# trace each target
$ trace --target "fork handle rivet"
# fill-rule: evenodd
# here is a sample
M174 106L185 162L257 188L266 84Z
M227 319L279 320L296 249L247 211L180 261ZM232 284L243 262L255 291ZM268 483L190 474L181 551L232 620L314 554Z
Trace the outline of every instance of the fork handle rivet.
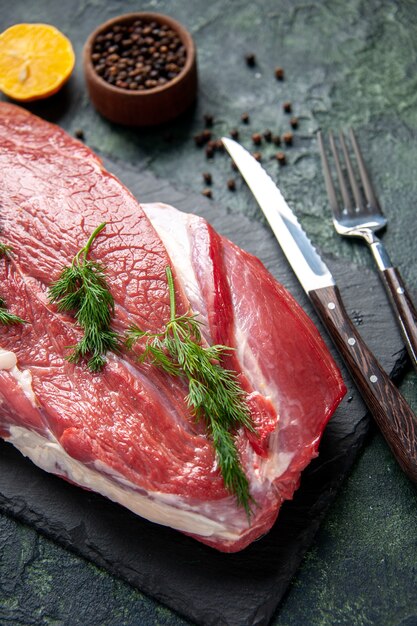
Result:
M356 342L355 338L351 337L349 338L348 339L348 344L352 346L356 344Z
M328 306L328 308L332 310L336 308L336 306L334 302L329 302L327 306Z
M370 380L372 383L376 383L378 381L378 377L376 375L372 375L370 376Z
M404 288L400 287L399 286L396 290L398 294L403 295L405 292Z

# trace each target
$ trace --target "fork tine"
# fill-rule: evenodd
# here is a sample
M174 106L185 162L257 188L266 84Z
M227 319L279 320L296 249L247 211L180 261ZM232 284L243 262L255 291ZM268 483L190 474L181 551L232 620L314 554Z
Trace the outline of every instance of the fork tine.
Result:
M350 128L349 131L350 138L353 148L358 166L359 171L367 202L368 202L369 207L375 211L381 212L380 208L379 203L374 192L370 179L367 172L361 152L354 133L352 128Z
M339 182L341 192L345 208L351 213L353 212L353 205L349 191L347 185L346 180L341 167L337 149L334 138L333 134L330 130L329 135L329 140L335 163L336 170Z
M349 179L356 206L363 211L366 207L363 201L363 197L358 186L353 169L351 159L350 159L345 140L344 134L340 131L339 136L345 161Z
M336 218L341 216L341 212L333 182L329 165L324 146L323 137L320 130L317 135L318 140L319 150L321 157L325 183L331 209Z

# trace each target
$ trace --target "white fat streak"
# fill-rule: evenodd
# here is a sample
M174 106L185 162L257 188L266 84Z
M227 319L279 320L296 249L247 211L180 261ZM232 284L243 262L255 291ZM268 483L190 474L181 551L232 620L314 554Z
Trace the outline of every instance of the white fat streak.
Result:
M294 453L284 452L280 452L279 450L270 455L268 462L263 464L260 471L263 477L271 483L284 474L288 468L294 456Z
M34 407L36 407L36 397L32 385L32 376L30 370L26 369L22 371L17 367L17 358L14 352L0 348L0 370L7 370L12 377L17 381L25 396L27 397Z
M224 525L198 514L178 508L181 504L181 497L155 492L138 493L134 485L119 475L101 461L96 461L95 465L96 469L90 468L71 457L62 447L56 439L48 439L38 434L21 427L11 425L7 440L15 446L22 454L30 459L39 467L48 472L63 476L80 486L97 492L129 509L138 515L156 523L174 528L178 530L208 538L216 538L227 541L234 542L242 536L243 528L232 530ZM116 481L124 483L118 485Z
M15 353L11 351L5 350L0 347L0 370L10 370L15 367L17 363L17 359Z
M141 205L148 218L157 232L168 252L176 272L180 278L185 292L195 312L205 313L206 308L205 302L202 298L197 279L192 265L191 254L192 256L189 234L194 222L202 219L192 214L186 214L168 205L161 203L150 203Z

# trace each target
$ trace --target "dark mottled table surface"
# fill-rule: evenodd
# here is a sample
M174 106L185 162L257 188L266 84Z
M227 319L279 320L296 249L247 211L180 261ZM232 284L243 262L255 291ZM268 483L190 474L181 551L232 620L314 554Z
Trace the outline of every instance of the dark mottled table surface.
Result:
M138 3L127 0L74 0L59 3L53 0L0 0L0 25L2 30L16 22L49 22L63 30L73 43L78 58L75 73L62 93L43 105L45 115L72 133L82 128L87 144L103 153L134 163L184 188L200 192L204 185L200 174L209 168L213 175L213 198L233 212L242 212L256 219L255 206L248 192L239 182L235 194L229 191L226 183L230 175L219 161L209 162L194 146L193 135L202 129L204 113L214 115L214 133L219 136L238 125L247 144L252 132L269 128L279 133L289 130L288 117L282 111L282 103L290 100L299 122L292 147L286 150L288 164L279 171L280 186L306 228L322 250L360 265L371 265L369 255L361 245L339 240L331 226L314 133L319 128L355 127L390 226L383 238L410 288L417 294L416 200L417 194L417 13L415 0L392 1L386 0L334 0L310 2L303 0L210 0L152 0ZM417 493L398 468L380 434L374 432L338 496L274 618L273 625L416 626L417 619ZM107 18L139 9L168 13L188 26L197 44L200 82L197 107L183 119L160 129L136 132L108 124L92 109L85 90L81 64L81 48L90 31ZM13 519L0 515L0 624L79 625L87 626L152 625L180 626L188 622L111 575L58 546ZM417 376L410 371L400 385L405 396L417 411ZM273 76L276 65L285 68L285 80L279 83ZM243 57L251 51L256 55L256 67L248 68ZM239 116L245 111L250 114L251 124L242 128Z

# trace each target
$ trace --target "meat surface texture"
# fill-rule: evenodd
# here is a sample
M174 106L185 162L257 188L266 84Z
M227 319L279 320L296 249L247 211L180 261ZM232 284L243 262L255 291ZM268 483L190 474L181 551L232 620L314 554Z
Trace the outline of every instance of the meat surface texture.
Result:
M10 259L0 259L0 292L10 311L27 320L27 324L0 328L0 436L10 442L37 465L84 488L95 490L151 521L173 527L217 549L230 552L240 550L271 529L283 501L292 497L304 468L317 453L322 431L346 391L341 376L312 322L283 287L277 283L258 260L215 232L205 220L161 204L139 205L130 192L106 170L90 150L58 128L13 105L0 102L0 239L14 249ZM235 371L246 394L257 435L242 430L236 434L236 444L255 504L250 520L224 486L211 442L201 421L197 424L185 401L187 389L183 381L139 361L134 353L109 354L103 371L93 375L84 364L75 365L66 361L67 347L76 343L82 335L70 315L60 313L48 302L47 289L86 241L93 230L104 221L108 225L92 246L94 259L104 264L115 303L114 329L123 334L133 323L148 331L161 330L169 318L169 297L164 268L170 264L174 274L178 313L198 312L206 342L225 344L234 348L223 365Z

